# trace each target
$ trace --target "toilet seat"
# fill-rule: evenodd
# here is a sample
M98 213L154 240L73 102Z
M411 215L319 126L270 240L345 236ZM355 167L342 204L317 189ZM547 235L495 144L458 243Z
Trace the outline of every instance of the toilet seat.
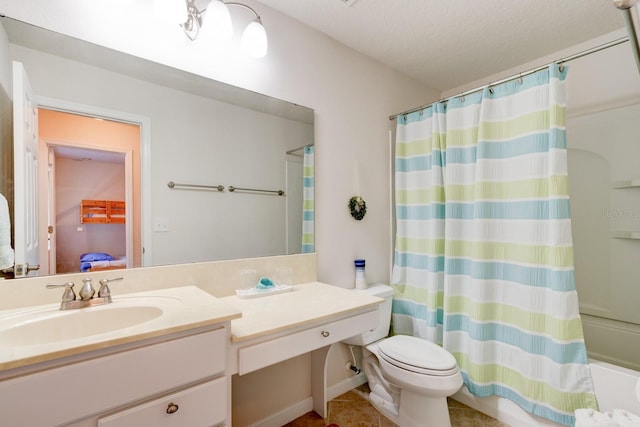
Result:
M458 371L457 363L454 357L448 352L438 345L417 337L402 335L398 335L386 339L378 343L378 355L387 362L399 368L419 374L435 376L447 376L456 374Z

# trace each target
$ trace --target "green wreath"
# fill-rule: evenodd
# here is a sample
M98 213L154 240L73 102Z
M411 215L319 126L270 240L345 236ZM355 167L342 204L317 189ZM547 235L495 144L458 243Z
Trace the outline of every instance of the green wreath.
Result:
M364 200L359 196L353 196L349 201L348 207L351 215L354 219L359 221L363 219L366 213L366 204Z

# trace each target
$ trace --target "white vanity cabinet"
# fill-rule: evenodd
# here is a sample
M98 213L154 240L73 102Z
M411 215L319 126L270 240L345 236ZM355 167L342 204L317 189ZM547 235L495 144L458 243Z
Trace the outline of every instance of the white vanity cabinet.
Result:
M378 306L384 301L380 298L358 292L318 282L295 285L293 291L259 298L242 299L237 296L222 298L222 301L242 312L242 317L231 321L231 342L228 368L231 373L244 375L305 353L311 353L311 381L313 404L313 409L324 418L327 414L327 356L331 345L377 327L379 320Z
M23 426L99 426L103 427L124 426L215 426L230 425L231 411L230 379L227 370L227 351L229 340L229 322L195 329L109 349L98 350L57 360L54 367L33 367L36 371L29 373L20 372L14 377L0 381L0 404L1 424L14 427Z

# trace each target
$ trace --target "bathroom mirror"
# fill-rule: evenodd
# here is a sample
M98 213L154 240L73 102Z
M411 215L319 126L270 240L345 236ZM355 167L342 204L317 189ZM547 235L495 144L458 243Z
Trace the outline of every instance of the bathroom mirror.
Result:
M58 240L63 233L71 236L68 244L57 244L57 262L41 258L40 263L59 273L79 271L81 253L106 252L116 258L131 257L123 240L113 249L108 240L127 229L126 224L94 224L80 222L80 204L83 199L131 199L140 219L129 226L136 238L133 245L139 260L128 259L130 266L159 265L302 253L303 148L313 146L314 114L313 110L102 47L4 17L0 21L9 38L11 59L23 64L37 98L44 101L44 109L71 111L86 121L94 111L106 111L105 116L95 115L99 119L122 115L124 123L142 121L140 159L133 155L133 172L126 172L127 149L105 149L104 143L91 142L82 148L82 141L91 138L72 131L67 137L55 132L39 137L50 148L56 167L50 169L72 171L63 178L44 180L56 193L57 204L67 204L56 212L54 229ZM98 175L99 170L108 168L110 161L123 171L117 180L124 186L140 177L140 186L113 196L105 188L114 180L108 175ZM61 181L86 184L81 191L70 185L60 188ZM38 227L47 227L46 218ZM70 125L76 131L82 126Z

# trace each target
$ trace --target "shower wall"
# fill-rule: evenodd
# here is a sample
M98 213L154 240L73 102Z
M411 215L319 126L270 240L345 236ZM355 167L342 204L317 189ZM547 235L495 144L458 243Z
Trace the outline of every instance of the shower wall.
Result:
M640 104L633 104L568 118L567 125L569 177L576 278L586 342L590 357L640 371L640 311L636 308L640 300L640 287L637 282L640 275L640 186L640 128L638 124Z

